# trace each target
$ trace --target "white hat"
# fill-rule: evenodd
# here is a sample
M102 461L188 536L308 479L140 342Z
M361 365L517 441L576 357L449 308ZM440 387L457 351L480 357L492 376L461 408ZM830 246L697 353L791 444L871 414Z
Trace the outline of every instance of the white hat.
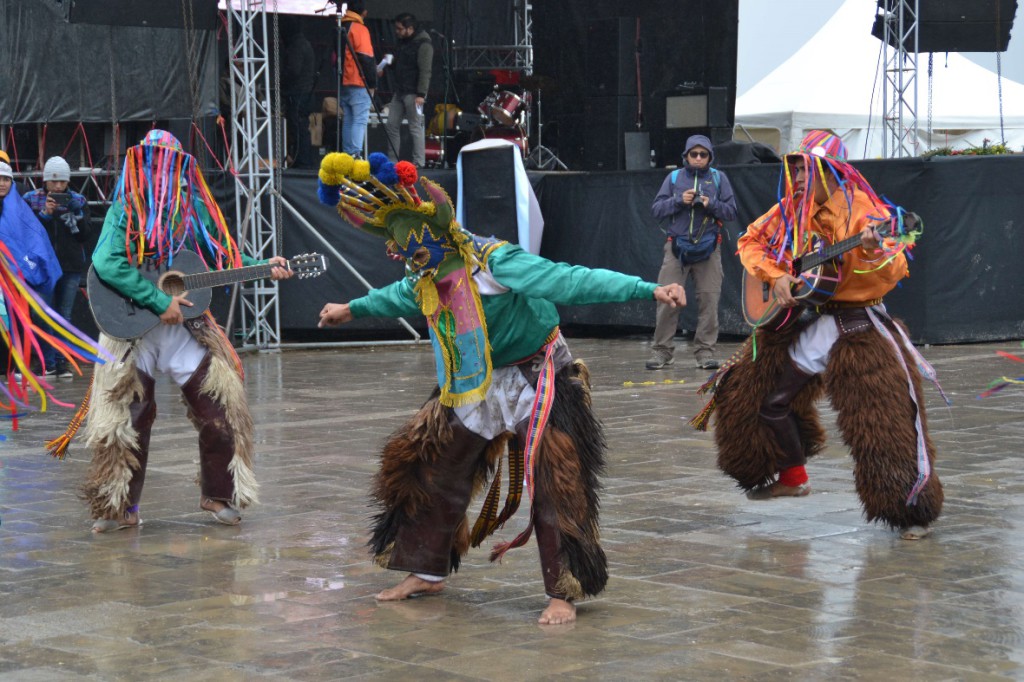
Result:
M43 181L70 181L70 166L61 156L55 156L48 159L44 165L43 176Z
M13 171L11 166L7 163L0 161L0 177L7 177L13 179Z

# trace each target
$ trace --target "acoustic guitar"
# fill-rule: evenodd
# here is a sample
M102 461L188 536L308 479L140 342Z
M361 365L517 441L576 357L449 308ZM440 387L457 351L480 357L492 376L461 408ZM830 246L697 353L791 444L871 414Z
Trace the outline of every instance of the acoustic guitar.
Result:
M138 269L141 275L170 296L188 294L188 300L194 304L190 307L182 306L181 311L186 320L195 318L203 314L211 304L213 287L268 278L276 265L266 264L223 270L208 270L200 256L190 251L181 251L174 256L172 265L144 265ZM116 339L127 340L138 338L161 323L159 316L148 309L140 306L101 280L91 265L87 277L87 290L90 307L98 327L105 334ZM288 260L286 267L301 279L319 276L328 268L324 255L313 253L298 255Z
M815 236L810 250L800 257L793 260L791 274L800 280L793 288L792 295L799 302L797 306L786 308L779 305L769 284L751 275L744 268L742 287L742 307L745 321L753 327L763 327L777 331L785 330L800 317L804 309L824 305L834 296L840 282L839 256L861 245L860 233L834 244L828 244L823 237ZM904 217L904 225L910 231L917 222L916 215L908 213ZM887 222L875 226L883 239L891 234Z

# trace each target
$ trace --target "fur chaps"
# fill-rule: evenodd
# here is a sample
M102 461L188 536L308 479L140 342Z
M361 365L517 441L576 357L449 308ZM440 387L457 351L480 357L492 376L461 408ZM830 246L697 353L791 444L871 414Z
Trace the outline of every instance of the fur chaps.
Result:
M101 334L100 343L119 361L95 366L92 397L84 433L92 457L82 493L94 518L121 517L128 505L129 484L135 471L139 470L139 462L132 450L137 449L139 435L132 425L130 409L132 403L142 398L143 388L137 374L134 342L116 340ZM233 507L241 509L257 502L258 485L253 472L253 424L239 370L240 365L234 351L219 332L203 317L191 322L188 327L195 339L210 352L210 367L201 389L224 407L227 420L233 433L234 451L229 467L234 483Z
M580 378L586 367L577 363L562 370L556 377L556 398L536 459L536 494L550 501L555 510L560 537L559 560L563 568L558 580L559 591L571 600L599 593L607 582L607 559L599 544L598 513L599 475L603 472L605 442L600 424L589 409L589 386ZM399 528L413 521L419 513L430 505L435 493L430 471L445 455L453 440L449 410L440 404L435 395L400 429L385 444L372 495L374 502L381 510L374 518L370 546L376 564L387 568ZM488 443L483 454L470 470L473 477L471 499L483 489L511 441L512 433L506 433ZM451 550L451 565L454 572L469 548L469 522L464 516L459 522ZM508 451L521 457L522 453L513 447Z
M914 506L905 502L917 478L916 408L909 395L905 374L889 343L874 328L840 337L832 348L825 373L812 379L797 397L792 406L808 458L822 450L826 435L820 424L814 403L825 391L838 416L838 427L853 456L855 485L867 521L877 521L893 529L928 525L940 515L943 501L942 485L934 469L935 451L927 430L920 374L912 357L901 347L904 360L911 374L925 432L925 442L933 473ZM716 391L715 440L718 447L718 466L745 491L773 482L779 473L776 464L784 457L758 412L784 362L789 362L787 350L802 329L799 325L782 333L758 333L758 358L751 362L751 351L724 376Z
M761 404L773 388L775 380L789 360L787 350L804 326L798 324L781 333L759 331L757 338L757 359L752 358L752 346L748 345L744 357L724 375L715 391L716 402L714 436L717 447L719 468L734 479L744 492L773 482L778 474L778 462L785 461L786 455L776 443L773 433L759 415ZM798 395L791 406L798 423L806 457L810 458L822 450L827 439L814 402L823 394L821 377L813 377Z

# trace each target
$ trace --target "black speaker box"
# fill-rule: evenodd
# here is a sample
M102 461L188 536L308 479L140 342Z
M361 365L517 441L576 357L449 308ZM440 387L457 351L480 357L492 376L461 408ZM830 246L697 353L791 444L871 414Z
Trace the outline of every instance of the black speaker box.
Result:
M636 18L618 18L592 21L587 26L586 53L587 86L589 95L594 96L637 95L636 64Z
M198 30L214 30L217 26L217 0L64 0L68 23L74 23L119 26L130 26L156 28L185 28L186 14L191 13L189 19L193 27Z
M728 103L728 88L724 87L709 87L707 97L707 125L711 127L717 127L722 128L731 127L732 123Z
M514 156L520 152L516 146L502 147L461 152L463 222L466 229L481 236L494 236L518 245L518 216L516 208Z
M959 51L966 52L1001 52L1006 50L1017 6L1017 0L929 0L920 3L918 21L918 42L917 49L918 53ZM898 31L898 17L895 13L901 5L897 0L879 0L878 5L889 14L894 34ZM881 41L885 36L883 15L879 14L875 18L871 33ZM903 22L907 28L912 25L913 17L905 13ZM911 52L915 47L909 39L904 47ZM898 47L893 39L892 47Z
M637 100L636 96L618 96L616 97L589 97L584 102L584 129L582 159L584 168L588 170L625 170L625 152L624 133L635 131Z

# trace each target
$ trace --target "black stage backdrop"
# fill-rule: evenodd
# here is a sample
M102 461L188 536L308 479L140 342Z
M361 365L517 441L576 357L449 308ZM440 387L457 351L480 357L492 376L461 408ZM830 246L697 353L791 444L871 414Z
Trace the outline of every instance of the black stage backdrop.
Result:
M3 0L0 9L0 123L98 122L192 118L192 103L184 29L66 23L61 3L41 0ZM213 30L195 30L199 102L197 108L201 115L217 114L215 40Z
M855 164L880 193L923 216L926 228L910 264L911 276L885 299L891 312L907 322L917 343L959 343L1024 338L1024 271L1019 265L1024 246L1018 199L1024 194L1024 156L863 161ZM530 173L546 222L541 254L552 260L612 269L654 280L660 267L662 234L648 209L667 171L654 170L628 173ZM365 321L330 332L315 331L318 311L326 301L344 301L362 294L366 289L333 257L327 275L314 280L282 283L281 317L285 340L332 340L362 338L402 338L408 335L393 321ZM779 165L724 166L738 198L739 220L727 226L722 258L726 276L720 307L721 333L736 336L748 334L739 309L741 267L734 253L738 233L774 203ZM314 175L285 175L284 195L373 286L384 286L402 275L402 266L385 258L381 241L358 231L316 201ZM561 308L563 324L582 334L647 333L653 328L654 302ZM286 255L324 249L308 230L285 212L284 251ZM455 197L454 172L430 173ZM696 305L683 310L680 327L691 331L695 325ZM422 318L409 321L423 330Z

